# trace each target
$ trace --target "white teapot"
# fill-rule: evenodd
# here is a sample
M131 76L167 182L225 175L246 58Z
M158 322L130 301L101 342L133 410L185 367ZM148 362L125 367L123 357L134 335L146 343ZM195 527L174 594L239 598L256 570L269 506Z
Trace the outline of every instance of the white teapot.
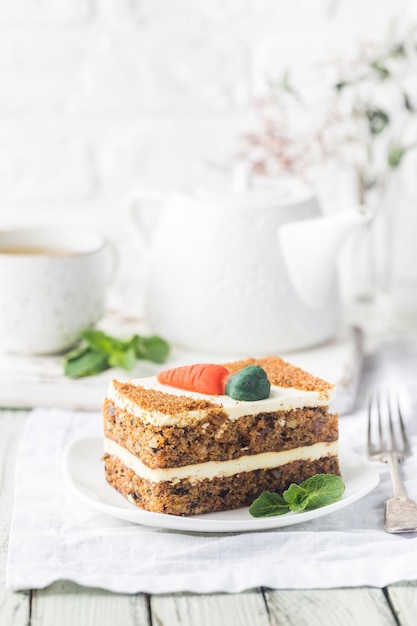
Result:
M330 339L336 331L339 321L339 301L336 271L336 258L343 242L351 230L368 219L368 215L358 208L334 215L323 217L316 199L309 189L297 181L287 180L278 184L256 185L226 194L196 193L192 195L169 194L140 190L130 195L126 203L130 232L134 235L139 254L146 255L148 268L146 295L147 320L153 332L158 333L172 343L189 349L224 354L255 356L305 348Z

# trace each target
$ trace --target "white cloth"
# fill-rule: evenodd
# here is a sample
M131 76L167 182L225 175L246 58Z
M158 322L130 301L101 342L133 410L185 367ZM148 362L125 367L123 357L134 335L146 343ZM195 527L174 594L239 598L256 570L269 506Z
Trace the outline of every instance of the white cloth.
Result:
M235 592L260 586L275 588L323 588L367 585L380 586L406 579L417 580L417 533L390 536L381 529L384 500L392 494L386 464L377 464L383 477L379 486L361 500L335 513L302 524L269 531L231 534L197 534L169 531L137 525L99 513L80 500L65 484L63 472L63 451L72 439L102 433L100 414L38 409L30 414L21 442L16 469L15 499L10 537L7 570L7 586L15 590L41 588L59 579L71 580L85 586L99 587L118 592L140 592L157 593L187 591L205 593L218 591ZM365 413L341 418L341 445L365 455ZM417 499L417 436L413 436L415 455L403 465L409 495Z
M363 586L384 586L399 580L417 580L417 533L391 536L382 530L383 501L393 493L385 464L374 464L381 475L381 484L361 500L335 513L302 524L269 531L231 534L197 534L169 531L137 525L99 513L78 499L64 482L63 453L69 442L80 437L102 434L101 415L97 413L37 409L30 415L22 438L16 466L15 499L9 543L7 582L9 588L17 590L43 587L59 579L71 580L83 585L130 593L141 592L158 593L184 591L206 593L218 591L235 592L260 586L275 588L321 588ZM408 494L417 500L417 391L415 387L415 373L417 369L417 342L394 341L366 361L361 391L378 381L390 386L400 380L408 398L409 429L412 436L414 455L402 467ZM340 445L365 456L366 421L364 411L340 418Z

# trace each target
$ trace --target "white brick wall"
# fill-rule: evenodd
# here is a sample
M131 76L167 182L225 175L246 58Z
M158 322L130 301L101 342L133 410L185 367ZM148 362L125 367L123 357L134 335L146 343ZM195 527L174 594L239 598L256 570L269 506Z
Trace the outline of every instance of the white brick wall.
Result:
M416 2L406 0L249 0L0 0L0 225L62 221L99 225L118 239L122 237L118 224L118 209L126 192L139 185L187 189L227 179L237 146L237 137L249 127L253 97L262 92L265 81L289 67L306 68L313 61L344 53L354 41L382 34L391 15L417 18Z

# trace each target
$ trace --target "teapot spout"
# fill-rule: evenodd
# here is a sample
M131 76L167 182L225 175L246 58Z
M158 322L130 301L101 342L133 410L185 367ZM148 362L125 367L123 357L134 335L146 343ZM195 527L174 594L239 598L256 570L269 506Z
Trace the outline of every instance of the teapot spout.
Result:
M336 273L336 261L341 248L351 232L371 219L371 212L363 206L337 214L294 222L286 223L279 228L278 234L279 242L289 277L293 287L300 299L313 308L322 306L334 284Z

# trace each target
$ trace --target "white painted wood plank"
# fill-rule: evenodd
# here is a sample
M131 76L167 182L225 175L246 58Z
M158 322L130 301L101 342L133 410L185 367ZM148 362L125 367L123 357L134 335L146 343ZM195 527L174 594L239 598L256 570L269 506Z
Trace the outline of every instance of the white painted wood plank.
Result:
M60 581L44 589L33 592L32 605L31 626L149 626L149 615L147 597L142 594L135 595L115 594L100 589L84 588L73 583Z
M236 594L223 594L219 593L203 595L193 594L181 594L159 595L151 597L151 607L152 625L158 626L271 626L262 593L257 590Z
M366 588L362 589L336 589L303 591L291 590L266 591L265 595L271 618L271 626L323 626L395 626L396 622L388 604L381 589Z
M417 582L405 582L389 586L387 590L391 602L398 619L401 626L415 626L417 623Z
M13 500L13 491L15 462L19 440L27 415L27 411L0 411L0 624L6 626L27 626L30 612L30 592L18 593L11 592L5 589L5 570L7 557L8 541Z

